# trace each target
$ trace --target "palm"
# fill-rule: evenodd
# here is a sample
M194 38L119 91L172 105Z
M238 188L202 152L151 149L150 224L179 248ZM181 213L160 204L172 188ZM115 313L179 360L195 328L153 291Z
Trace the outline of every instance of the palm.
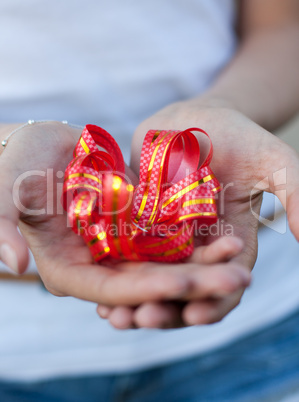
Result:
M290 164L290 158L294 160L293 168L298 167L298 157L287 145L239 113L231 110L209 108L197 109L186 115L186 106L176 105L167 108L145 121L136 131L135 140L140 137L141 131L145 132L149 129L174 129L183 130L189 127L198 127L206 130L209 134L213 143L214 154L211 166L216 176L222 185L224 190L219 196L219 204L220 222L223 234L227 229L230 233L240 237L244 240L245 246L242 254L236 257L240 261L252 269L256 259L257 249L257 237L258 221L252 211L259 213L262 200L262 191L257 191L254 195L250 194L257 184L267 176L271 182L273 173ZM137 172L138 168L137 160L132 159L132 166ZM204 239L212 242L216 234L207 236L209 237ZM140 151L141 145L140 140L135 143ZM197 245L202 240L197 240ZM269 190L274 191L272 186ZM201 143L202 138L198 138Z
M60 204L61 192L58 183L62 181L62 174L71 158L75 140L79 133L75 134L67 127L59 125L55 131L38 125L33 132L22 133L24 142L20 139L12 138L10 147L14 147L14 152L10 153L8 148L3 155L4 163L9 159L10 166L15 166L13 173L15 179L25 171L39 171L41 174L29 174L22 183L18 191L20 201L22 205L19 226L29 245L37 262L42 277L51 273L47 272L63 262L70 266L76 264L91 264L92 260L84 242L68 228L66 215ZM45 211L33 216L29 210L38 211ZM22 153L21 164L18 152ZM40 152L46 149L50 150L47 152ZM50 176L47 181L47 171Z
M288 212L288 218L290 226L295 236L299 241L299 229L297 223L299 219L299 181L297 175L299 164L298 154L281 141L236 111L228 109L220 109L208 107L199 107L197 101L191 101L171 105L145 121L137 129L133 140L131 166L136 173L139 169L139 159L142 143L142 138L149 129L184 130L190 127L199 127L208 132L212 140L214 148L214 156L211 166L218 179L222 184L224 191L220 193L219 208L220 221L224 229L228 227L230 232L244 240L244 247L241 253L236 253L229 256L251 270L255 262L257 253L257 236L258 222L255 216L259 213L262 200L262 190L252 191L256 186L266 178L269 185L263 189L274 192L273 174L281 169L287 168L288 174L288 180L286 184L287 200L280 198ZM99 306L99 313L104 319L108 317L113 326L121 328L131 325L155 327L164 326L165 322L170 326L176 326L178 322L185 324L204 324L219 321L238 304L245 288L240 288L225 297L196 299L185 306L182 312L173 307L160 304L145 304L141 306L134 312L118 308L108 311ZM209 247L197 247L190 260L198 264L224 261L226 254L221 252L221 241L229 241L225 236L215 242L215 236L210 235L196 239L196 244L209 243ZM229 264L223 267L227 272ZM214 270L210 265L210 273ZM198 271L202 270L199 264ZM120 317L125 315L126 319Z
M185 318L193 308L202 312L202 307L212 311L209 318L203 322L219 319L236 305L241 296L240 292L248 283L248 278L240 264L222 264L224 252L220 258L197 259L197 251L191 263L167 267L156 264L130 264L110 268L106 266L93 265L89 251L82 240L67 227L66 215L59 210L61 186L57 186L62 179L57 179L56 173L63 172L72 156L72 151L80 132L65 132L55 126L41 133L39 129L24 133L11 141L0 160L0 171L6 172L0 179L0 183L3 193L0 208L1 223L0 241L8 241L16 251L21 266L20 271L25 270L24 241L18 237L15 226L19 218L21 229L34 254L42 278L47 288L53 293L59 295L70 295L110 306L125 305L141 305L146 303L173 299L190 300L185 309ZM201 127L210 133L215 150L212 168L224 187L229 183L234 183L224 193L224 210L221 218L225 223L233 226L234 234L244 238L246 247L238 258L248 267L252 268L256 255L256 244L257 222L250 211L250 192L254 185L265 176L271 175L272 169L287 166L287 160L280 155L287 155L294 165L293 170L298 169L298 158L287 149L281 153L281 143L271 135L243 117L230 111L219 119L219 110L199 110L192 116L161 112L141 125L134 140L132 166L133 170L138 171L142 139L149 128L184 129L191 126ZM25 211L20 214L11 201L11 189L16 178L25 171L32 170L44 171L53 169L53 186L49 190L45 176L34 175L27 178L20 188L20 200L24 207L36 210L47 207L50 198L53 204L53 211L35 216ZM197 300L214 295L231 295L227 302L208 305L205 301L199 305ZM270 145L280 157L273 167L273 158L264 159ZM261 201L261 192L255 198L253 204L258 212ZM293 196L289 206L297 213L297 203ZM177 320L178 312L171 310L169 321ZM132 322L132 310L129 310L128 324ZM299 187L295 179L292 191ZM214 246L212 254L216 255L218 246ZM155 322L154 326L160 326L159 318ZM187 323L199 323L193 320L187 319ZM156 306L161 313L165 307ZM209 241L215 239L210 235ZM293 225L294 233L297 227Z
M80 132L67 131L65 127L54 124L54 127L42 126L26 129L11 139L0 160L0 171L6 173L0 179L0 184L3 194L0 204L0 241L9 243L17 255L20 273L24 271L27 263L25 241L17 234L16 225L18 221L21 230L34 255L40 274L48 290L57 295L68 295L100 303L114 304L137 304L150 300L174 298L184 293L189 287L188 280L179 272L172 270L165 272L164 267L153 269L149 265L135 264L133 269L117 266L94 265L90 252L82 240L68 227L66 214L62 211L60 202L62 174L72 157L72 152ZM21 174L32 171L18 188L13 191L19 201L16 206L12 200L13 185ZM46 171L51 173L52 181L47 182ZM31 211L36 211L45 209L36 215Z

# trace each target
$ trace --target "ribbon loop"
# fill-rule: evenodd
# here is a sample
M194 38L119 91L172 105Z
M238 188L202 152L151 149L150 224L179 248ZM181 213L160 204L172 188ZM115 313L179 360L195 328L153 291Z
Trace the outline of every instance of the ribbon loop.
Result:
M96 262L109 255L115 259L129 260L178 261L192 254L193 246L194 223L210 225L217 221L215 194L222 189L209 166L213 151L211 140L209 154L199 168L200 148L194 132L200 132L209 137L203 130L194 128L183 131L150 130L145 137L141 153L140 172L140 184L135 188L124 179L125 166L122 154L115 140L105 130L93 125L87 125L83 131L74 151L74 158L67 167L64 182L63 203L74 231L83 237Z

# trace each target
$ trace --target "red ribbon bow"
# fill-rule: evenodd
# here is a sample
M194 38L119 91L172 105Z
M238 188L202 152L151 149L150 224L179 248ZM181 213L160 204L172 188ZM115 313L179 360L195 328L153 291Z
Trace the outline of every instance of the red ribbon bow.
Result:
M194 128L183 131L161 131L151 130L147 133L142 147L140 167L140 183L134 188L125 178L125 166L121 150L110 134L101 128L88 124L84 129L74 151L74 158L67 167L64 180L63 202L74 231L83 237L96 262L109 255L114 258L126 260L147 260L168 262L180 260L191 255L193 250L194 221L200 225L211 225L217 221L215 194L222 189L209 166L213 151L211 141L209 154L199 168L200 149L198 141L193 132L200 132L209 137L202 129Z

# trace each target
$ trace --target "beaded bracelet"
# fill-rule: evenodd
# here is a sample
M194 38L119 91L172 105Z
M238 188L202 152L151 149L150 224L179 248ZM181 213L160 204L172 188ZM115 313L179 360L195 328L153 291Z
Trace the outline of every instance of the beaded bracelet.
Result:
M14 134L19 131L28 126L40 123L44 123L57 122L54 120L28 120L27 122L22 125L11 132L1 143L2 147L4 148L7 146L9 138ZM68 123L68 121L64 120L60 122L73 128L83 129L83 127L79 125Z

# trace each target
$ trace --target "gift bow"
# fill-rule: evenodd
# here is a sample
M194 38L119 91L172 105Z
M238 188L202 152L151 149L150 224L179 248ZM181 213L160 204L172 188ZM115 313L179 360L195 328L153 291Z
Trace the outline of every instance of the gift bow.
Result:
M198 141L193 132L202 133L209 137L202 129L194 128L183 131L167 131L151 130L147 133L142 147L140 167L140 183L135 188L126 180L124 160L120 149L113 137L103 129L93 125L86 125L74 150L74 158L67 167L64 180L63 202L74 231L83 237L96 262L109 255L114 258L125 260L177 261L192 255L193 249L194 222L199 225L211 225L217 221L215 194L222 189L209 166L213 151L211 141L209 154L199 168L200 150Z

